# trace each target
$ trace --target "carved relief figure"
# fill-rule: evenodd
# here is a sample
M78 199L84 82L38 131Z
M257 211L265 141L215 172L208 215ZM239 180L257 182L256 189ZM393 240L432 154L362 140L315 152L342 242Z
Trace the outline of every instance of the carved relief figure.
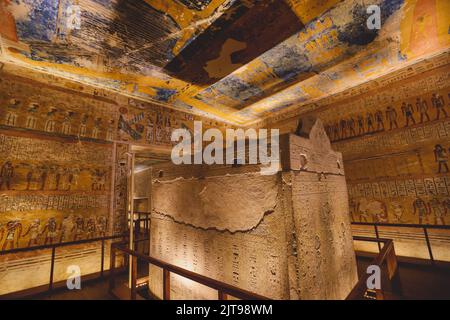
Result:
M350 118L347 123L347 124L349 131L349 135L352 137L356 136L355 127L355 121L353 117L350 117Z
M383 118L383 114L382 111L378 110L377 110L374 116L377 124L377 131L385 130Z
M10 99L9 104L8 111L6 114L5 121L5 125L10 126L16 126L17 124L17 120L18 116L16 112L17 109L20 104L20 101L16 99L12 98L14 99Z
M364 124L364 120L362 116L363 115L359 115L357 116L358 130L358 135L361 135L365 133Z
M414 114L414 110L411 104L410 103L406 104L405 101L402 105L401 109L404 116L405 116L405 120L406 122L405 127L408 127L410 124L410 120L413 124L417 124L416 123L415 119L413 115Z
M29 247L33 245L38 245L38 242L40 234L40 219L35 219L29 226L23 237L25 237L29 234L28 248Z
M345 139L347 136L347 121L343 119L341 120L340 121L340 127L341 135L341 139Z
M394 217L394 221L398 223L402 223L403 221L402 216L403 218L404 213L404 209L402 205L401 204L396 202L393 202L391 203L392 207L392 212Z
M339 130L339 124L337 123L336 122L333 126L333 134L334 140L338 140L340 139Z
M83 137L86 136L87 130L87 123L89 116L87 114L83 114L82 116L80 125L79 130L79 136Z
M21 235L22 231L22 225L20 221L18 220L12 220L14 221L9 221L6 225L6 232L5 230L6 237L4 242L2 248L3 251L8 249L8 245L10 249L14 249L14 248L19 246L19 239ZM16 246L13 245L16 244Z
M394 107L388 106L386 110L386 118L389 122L389 127L391 131L394 127L397 128L398 128L397 117L397 113Z
M106 186L106 173L105 171L101 171L97 169L96 169L92 175L92 177L93 181L91 186L91 190L96 191L100 191L105 190Z
M58 191L60 187L61 179L61 171L59 167L54 170L56 170L55 175L55 190Z
M161 112L157 112L156 115L156 124L162 126L163 124L163 114L162 116Z
M60 227L60 243L65 241L68 240L69 236L70 233L73 228L72 217L70 216L65 216L63 219L63 220Z
M429 201L430 210L434 216L436 226L437 225L445 225L445 218L444 220L445 214L445 209L439 200L435 197Z
M146 139L148 143L153 143L154 141L154 125L152 119L150 115L148 115L147 118L147 125L146 127L147 131L146 135Z
M99 237L104 237L106 236L107 228L107 219L105 216L101 216L97 218L96 227L98 234Z
M98 138L100 134L100 130L102 122L102 119L100 118L96 118L95 120L94 127L92 131L92 133L91 137L95 139L99 139Z
M106 186L107 172L105 171L101 171L99 175L99 180L98 182L99 186L99 190L103 191L106 190Z
M42 170L40 177L40 186L39 190L42 191L45 189L46 184L48 175L47 170L48 169L44 167L40 170Z
M66 175L66 186L65 190L68 191L70 191L72 187L73 181L74 183L74 174L69 169L65 169L64 172L65 177Z
M366 121L367 129L367 133L371 132L375 130L373 125L374 121L374 117L373 117L372 113L368 112L366 115Z
M75 221L75 223L74 227L72 231L74 231L74 241L78 240L82 238L84 233L84 221L83 217L79 216L78 216Z
M440 118L441 112L444 114L445 118L448 118L448 115L446 110L445 109L445 103L443 98L441 95L434 93L433 92L431 100L433 106L436 110L436 120L439 120Z
M447 216L450 212L450 198L448 198L443 201L443 205L445 210L445 215Z
M419 220L419 224L422 224L425 220L428 224L429 209L425 202L422 198L418 197L413 203L413 213L415 216L417 212L418 214Z
M27 117L26 123L25 127L32 130L36 129L37 125L37 118L35 115L37 112L39 108L39 105L36 103L30 103L29 106L28 110L27 110L29 114Z
M438 164L438 173L442 173L442 169L445 168L445 173L447 173L449 172L448 163L447 165L448 159L448 155L446 150L439 144L437 144L434 150L435 160Z
M112 118L109 122L108 130L107 131L106 140L111 141L115 140L114 139L114 130L115 122Z
M95 236L96 229L95 222L95 218L91 216L88 220L86 224L86 234L88 239L90 238L94 238Z
M56 132L56 120L55 120L57 109L53 107L52 106L49 110L49 111L47 114L47 119L44 130L47 132L52 132L50 133Z
M52 244L57 237L58 234L57 225L56 219L54 217L50 217L52 218L49 218L47 224L45 225L41 234L42 234L46 233L44 243L45 245L49 243Z
M156 130L156 142L158 143L162 143L164 140L165 131L163 129L161 125L157 125Z
M33 177L33 169L30 169L29 172L28 172L26 177L27 181L27 185L25 190L30 190L31 188L31 184Z
M14 168L11 162L7 161L8 162L4 163L0 170L0 190L2 190L4 183L5 185L7 190L11 190L11 186L12 180L14 176Z
M367 222L367 217L371 216L373 222L387 222L388 218L386 205L382 202L383 201L362 199L360 202L360 211L364 217L364 221L365 219Z
M426 101L425 100L418 97L416 100L416 104L417 112L421 113L420 114L420 123L422 124L426 117L426 121L430 121L430 118L428 114L428 105Z
M62 134L69 135L71 134L71 130L72 126L71 123L74 112L70 111L67 111L65 115L64 120L62 126Z

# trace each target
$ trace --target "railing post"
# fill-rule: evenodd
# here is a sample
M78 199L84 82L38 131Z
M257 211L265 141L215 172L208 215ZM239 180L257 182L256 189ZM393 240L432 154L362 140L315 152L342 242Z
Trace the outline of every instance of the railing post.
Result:
M136 292L137 288L137 257L132 255L131 260L131 300L136 300L137 294Z
M164 268L163 271L163 300L170 300L170 271Z
M104 273L104 262L105 246L105 241L106 240L102 239L101 256L101 268L100 275L103 279Z
M114 289L115 285L115 272L116 254L116 250L113 243L111 244L110 255L110 264L109 277L110 275L109 284L109 290L111 291Z
M403 295L402 294L402 289L400 277L398 269L398 264L397 257L395 253L395 249L392 241L389 245L389 250L387 254L386 260L386 264L388 271L388 278L391 282L392 292L399 296Z
M222 291L220 289L218 292L218 300L228 300L228 295Z
M54 245L52 248L51 260L50 273L49 290L50 292L53 288L54 274L55 254L56 252L56 248Z
M138 222L137 233L140 234L141 228L141 212L139 212L138 215Z
M426 226L425 228L424 226L423 229L426 241L429 254L430 259L432 264L434 264L435 263L432 250L431 244L429 238L429 237Z
M376 239L379 240L379 236L378 227L375 223L374 225L375 232L376 236ZM381 245L379 241L377 243L379 251L380 253L381 251Z
M377 289L375 290L376 294L376 300L383 300L385 299L384 294L382 290Z

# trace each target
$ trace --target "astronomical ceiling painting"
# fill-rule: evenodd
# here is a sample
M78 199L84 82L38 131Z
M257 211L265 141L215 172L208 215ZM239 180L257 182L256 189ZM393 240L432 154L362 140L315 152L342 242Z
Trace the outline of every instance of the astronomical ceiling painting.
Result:
M268 0L260 1L238 0L0 0L0 18L1 62L12 63L124 94L141 100L242 126L250 125L276 114L299 108L417 62L448 51L449 46L450 2L446 0ZM367 7L374 4L381 8L381 28L371 30L363 26L371 14L367 12Z

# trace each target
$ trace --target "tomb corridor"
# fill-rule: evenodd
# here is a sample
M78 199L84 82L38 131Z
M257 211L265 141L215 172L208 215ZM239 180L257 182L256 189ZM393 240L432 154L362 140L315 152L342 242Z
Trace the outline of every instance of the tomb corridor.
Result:
M450 2L446 0L264 0L252 1L230 0L56 0L0 0L0 300L18 299L37 300L369 300L450 299Z

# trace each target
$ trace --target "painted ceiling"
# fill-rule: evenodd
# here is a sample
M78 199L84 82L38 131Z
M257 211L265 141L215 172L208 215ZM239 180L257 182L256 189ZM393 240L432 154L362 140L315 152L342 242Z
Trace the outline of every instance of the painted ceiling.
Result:
M446 0L188 0L0 0L0 22L1 60L125 94L146 101L239 125L249 125L271 116L303 106L361 84L419 61L450 50L450 1ZM381 29L369 30L366 23L368 18L367 7L374 4L381 8Z

